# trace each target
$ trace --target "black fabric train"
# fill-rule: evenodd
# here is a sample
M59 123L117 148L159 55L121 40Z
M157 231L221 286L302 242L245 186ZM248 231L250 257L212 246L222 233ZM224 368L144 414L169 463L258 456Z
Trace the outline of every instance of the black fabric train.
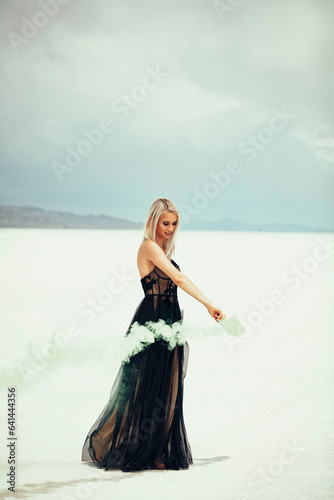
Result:
M96 467L107 470L116 469L128 472L159 468L156 463L163 462L165 468L174 470L187 469L193 462L191 449L187 436L183 415L183 401L184 379L186 375L189 355L189 346L187 342L170 350L162 340L157 340L140 352L132 356L127 363L122 362L111 390L109 401L88 433L82 449L82 461L92 462ZM125 336L129 333L132 324L136 321L143 326L146 321L157 321L162 318L168 325L183 320L183 313L180 309L177 296L177 286L158 266L140 280L145 294L134 314ZM172 264L180 270L179 266L171 259Z

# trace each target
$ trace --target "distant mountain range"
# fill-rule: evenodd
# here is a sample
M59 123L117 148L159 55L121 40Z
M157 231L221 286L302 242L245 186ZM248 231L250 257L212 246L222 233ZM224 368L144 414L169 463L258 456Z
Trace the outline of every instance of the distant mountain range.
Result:
M218 222L196 222L191 221L187 224L183 223L183 229L194 230L223 231L252 231L275 232L333 232L334 229L331 229L320 227L313 228L305 225L289 223L244 223L236 221L230 218L225 218Z
M96 216L92 215L80 215L69 212L62 211L46 210L40 208L29 206L0 206L0 227L15 228L58 228L81 229L139 229L143 228L143 224L129 221L125 219L121 219L101 214Z
M0 205L0 227L5 228L57 228L80 229L144 229L144 223L140 222L133 222L126 219L116 218L102 214L98 215L80 215L69 212L50 210L45 210L40 208L29 206L8 206ZM218 222L192 221L187 222L181 219L181 226L183 230L222 231L232 231L295 232L333 232L334 229L319 227L315 228L299 224L277 223L244 223L236 221L230 218L225 218Z

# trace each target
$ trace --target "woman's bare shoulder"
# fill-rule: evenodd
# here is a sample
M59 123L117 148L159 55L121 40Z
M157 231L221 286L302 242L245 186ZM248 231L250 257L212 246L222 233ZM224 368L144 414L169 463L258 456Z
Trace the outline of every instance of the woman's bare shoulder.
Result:
M156 243L151 240L144 240L140 245L138 249L137 256L137 261L140 262L148 262L149 260L149 255L148 257L149 251L149 249L152 248L152 242L153 244Z
M137 265L140 275L141 276L145 276L150 272L152 271L152 266L154 266L154 264L151 260L149 256L149 248L153 248L155 244L157 243L152 240L144 240L139 247L137 255Z
M158 245L155 241L148 239L147 239L143 241L139 247L138 251L138 255L147 255L148 252L153 248L157 248L158 246Z

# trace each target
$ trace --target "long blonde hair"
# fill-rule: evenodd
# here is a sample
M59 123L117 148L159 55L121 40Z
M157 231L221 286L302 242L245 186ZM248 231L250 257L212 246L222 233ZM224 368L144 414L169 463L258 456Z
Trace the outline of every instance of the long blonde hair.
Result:
M164 248L166 256L172 258L175 252L175 241L179 226L180 219L178 210L177 209L173 202L165 198L160 198L155 200L151 206L148 214L144 229L143 241L150 239L156 241L155 237L156 235L156 230L159 219L167 212L174 213L177 217L177 221L176 228L173 232L172 237L169 239L164 240Z

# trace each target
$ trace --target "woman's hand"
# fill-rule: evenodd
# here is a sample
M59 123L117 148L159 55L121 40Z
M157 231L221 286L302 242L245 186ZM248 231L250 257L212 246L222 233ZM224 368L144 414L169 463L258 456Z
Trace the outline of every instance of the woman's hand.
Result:
M225 316L220 308L215 306L216 305L208 305L207 308L209 313L217 322L222 319L225 319Z

